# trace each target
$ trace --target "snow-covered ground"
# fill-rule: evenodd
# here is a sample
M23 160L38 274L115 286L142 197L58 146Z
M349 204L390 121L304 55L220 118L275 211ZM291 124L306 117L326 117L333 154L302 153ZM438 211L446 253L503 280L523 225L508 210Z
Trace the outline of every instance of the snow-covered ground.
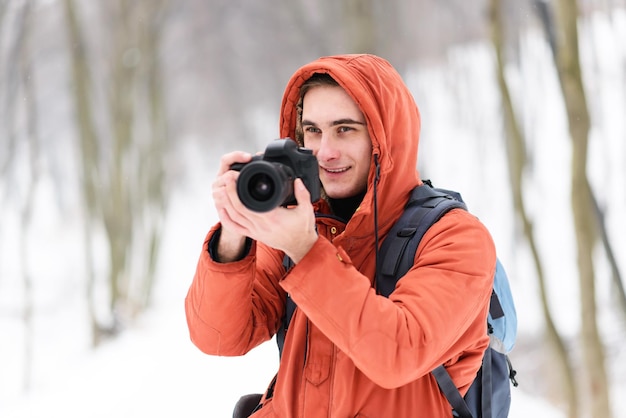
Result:
M232 415L232 408L239 395L262 391L275 372L277 352L273 341L266 343L242 358L217 358L204 355L192 346L187 337L185 320L181 303L169 303L146 315L134 329L95 352L86 352L74 359L63 372L55 370L40 383L35 391L8 404L9 408L1 407L0 416L10 418L37 418L52 417L77 418L174 417L203 418L212 417L227 418ZM558 418L566 416L540 399L526 396L522 390L513 390L511 418Z
M276 370L278 356L273 340L240 358L217 358L201 354L188 339L183 304L204 236L216 219L210 200L210 179L215 170L192 148L186 154L188 166L194 168L171 198L155 301L152 308L118 338L93 351L89 347L84 290L80 215L58 210L50 180L41 182L27 257L35 288L34 358L31 389L22 391L26 340L19 314L23 301L19 270L19 242L16 209L12 202L2 202L0 238L0 418L93 417L229 417L236 399L243 394L263 391ZM420 70L407 78L423 114L423 129L420 157L422 174L440 186L460 190L471 208L492 231L516 297L521 332L537 335L542 329L536 282L526 247L517 240L507 183L498 103L489 48L482 45L451 51L447 69ZM536 225L558 327L567 335L575 334L581 319L576 317L578 298L572 227L569 206L569 142L561 103L556 93L556 81L547 48L538 34L531 34L521 43L521 70L511 70L508 75L523 117L532 164L526 183L530 213ZM626 43L626 13L616 13L611 21L600 15L582 27L590 36L582 37L583 58L590 62L585 71L593 119L589 173L601 204L607 209L607 221L620 266L625 272L626 214ZM513 389L511 417L559 418L565 415L538 396L520 374L520 387ZM603 324L613 323L609 305L611 290L605 263L599 261L598 295ZM607 365L612 370L626 370L625 355L613 356L618 361ZM626 382L617 379L613 395L626 393ZM6 186L0 178L0 192Z
M89 350L84 341L82 350L75 348L81 332L67 323L54 323L64 318L60 314L50 319L50 326L54 326L54 333L38 341L36 349L36 378L32 391L22 395L15 391L19 378L12 385L6 378L19 376L16 370L1 374L3 394L0 404L0 416L10 418L33 418L56 417L72 418L177 417L231 417L233 404L243 394L263 391L275 373L278 362L277 350L273 339L243 357L223 358L208 356L200 352L189 340L185 319L183 301L193 274L207 222L212 216L203 219L202 212L212 213L206 195L197 200L207 204L194 205L183 199L173 200L171 225L166 232L165 259L179 261L165 263L160 271L160 282L154 307L120 337L105 344L96 351ZM528 416L558 418L564 415L541 399L527 396L521 388L513 391L512 418L520 418ZM74 354L61 352L74 346ZM6 398L7 389L14 394Z

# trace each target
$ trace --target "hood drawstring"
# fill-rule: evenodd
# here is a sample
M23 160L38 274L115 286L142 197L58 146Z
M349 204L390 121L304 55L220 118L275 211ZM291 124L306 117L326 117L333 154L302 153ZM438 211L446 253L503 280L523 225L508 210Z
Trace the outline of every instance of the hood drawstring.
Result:
M380 177L380 165L378 159L378 154L374 154L375 174L373 186L373 190L374 196L373 195L374 209L374 221L375 243L375 275L378 276L379 268L379 245L378 222L378 210L377 191L377 187Z

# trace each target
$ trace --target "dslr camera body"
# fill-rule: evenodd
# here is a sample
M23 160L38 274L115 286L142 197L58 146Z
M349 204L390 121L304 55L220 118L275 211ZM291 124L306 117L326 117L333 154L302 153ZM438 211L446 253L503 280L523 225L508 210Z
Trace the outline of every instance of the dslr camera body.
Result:
M273 141L266 147L264 154L254 156L249 163L235 163L229 168L240 172L237 182L237 191L239 199L248 209L258 212L267 212L279 206L287 206L297 204L294 194L293 181L300 177L311 195L312 204L320 198L320 191L319 170L317 160L310 149L299 147L293 139L286 138Z

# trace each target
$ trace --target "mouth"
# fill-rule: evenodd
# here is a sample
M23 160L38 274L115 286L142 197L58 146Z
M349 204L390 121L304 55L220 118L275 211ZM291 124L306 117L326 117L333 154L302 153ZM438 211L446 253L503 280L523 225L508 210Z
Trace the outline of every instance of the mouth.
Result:
M339 174L347 171L351 168L350 167L336 168L332 168L320 167L322 170L328 173L333 174Z

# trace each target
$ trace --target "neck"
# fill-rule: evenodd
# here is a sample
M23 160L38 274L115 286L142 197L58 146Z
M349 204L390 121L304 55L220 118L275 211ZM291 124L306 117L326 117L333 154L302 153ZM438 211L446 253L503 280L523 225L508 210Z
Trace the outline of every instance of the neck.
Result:
M329 197L328 201L334 215L335 215L342 219L346 222L350 219L362 201L362 200L366 192L362 192L357 195L345 198L341 198L337 199Z

